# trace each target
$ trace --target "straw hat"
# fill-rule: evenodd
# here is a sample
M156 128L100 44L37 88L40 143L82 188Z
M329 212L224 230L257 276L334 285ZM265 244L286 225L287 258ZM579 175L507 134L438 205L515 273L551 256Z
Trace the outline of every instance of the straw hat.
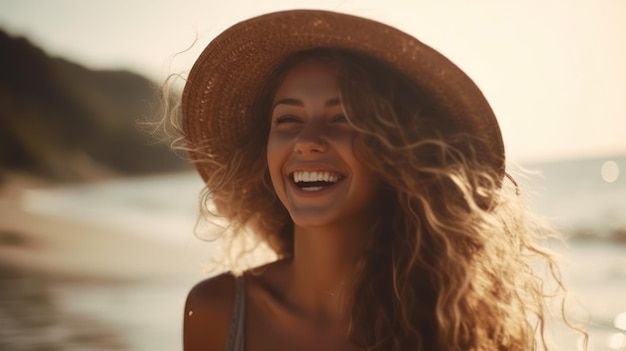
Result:
M237 23L223 32L210 42L196 61L188 77L182 96L183 131L190 145L202 146L201 152L191 152L192 161L197 161L205 155L211 155L221 162L225 162L232 149L237 147L248 129L253 127L247 117L247 113L269 72L286 57L298 51L322 47L354 50L388 63L413 79L434 102L448 113L463 131L482 139L475 147L485 162L504 176L504 148L499 126L492 110L485 98L473 81L454 64L438 52L409 35L390 26L364 18L333 12L314 10L293 10L266 14ZM206 162L195 162L199 172L206 182L212 170Z

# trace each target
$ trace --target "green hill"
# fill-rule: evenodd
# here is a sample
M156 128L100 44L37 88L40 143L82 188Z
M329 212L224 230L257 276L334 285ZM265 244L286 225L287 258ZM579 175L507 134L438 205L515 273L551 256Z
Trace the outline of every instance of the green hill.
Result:
M138 122L148 120L152 109L157 103L157 90L152 82L134 73L123 71L94 71L60 58L52 58L23 38L13 38L0 30L0 157L0 171L21 171L59 181L75 181L86 180L106 174L113 175L135 175L178 170L187 167L185 161L176 155L163 143L158 143L147 133L141 131Z

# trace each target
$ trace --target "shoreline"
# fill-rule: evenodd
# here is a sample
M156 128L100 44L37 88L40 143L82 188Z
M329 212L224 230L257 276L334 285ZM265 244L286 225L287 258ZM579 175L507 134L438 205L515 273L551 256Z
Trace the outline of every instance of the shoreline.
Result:
M58 186L38 179L16 176L4 181L0 190L0 316L0 344L9 351L48 348L71 350L95 349L112 351L181 349L182 335L182 311L187 292L197 282L209 276L201 267L208 263L210 243L203 243L190 233L190 237L205 246L196 248L152 240L144 233L140 235L116 228L75 220L30 212L22 208L21 197L28 190L54 188Z
M199 278L206 276L201 266L208 264L211 252L211 243L202 242L194 237L192 233L180 238L179 243L166 243L149 239L150 233L139 234L103 225L51 215L30 212L23 208L21 198L28 190L54 188L55 185L41 180L24 176L12 176L4 181L0 190L0 263L17 267L42 274L81 279L102 279L123 280L146 279L165 279L188 276L195 276Z

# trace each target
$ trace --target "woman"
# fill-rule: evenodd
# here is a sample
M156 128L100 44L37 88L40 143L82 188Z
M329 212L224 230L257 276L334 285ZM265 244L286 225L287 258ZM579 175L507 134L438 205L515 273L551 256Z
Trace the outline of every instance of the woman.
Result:
M499 128L490 106L470 78L442 55L410 36L378 22L333 12L299 10L268 14L234 25L211 42L196 62L185 86L182 102L182 139L207 187L204 204L216 205L207 214L229 220L228 233L237 236L250 229L276 252L279 260L236 276L228 272L200 283L188 294L184 325L184 350L528 350L543 347L544 305L543 281L531 269L529 259L538 257L554 268L552 258L534 243L546 233L523 211L515 182L505 173L504 150Z

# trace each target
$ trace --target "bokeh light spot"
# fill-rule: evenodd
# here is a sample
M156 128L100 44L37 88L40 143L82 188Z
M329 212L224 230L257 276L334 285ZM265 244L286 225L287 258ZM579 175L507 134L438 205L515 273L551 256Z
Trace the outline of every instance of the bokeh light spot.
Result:
M617 314L615 318L614 319L614 326L619 329L626 331L626 312L622 312L618 314Z
M619 166L616 162L611 160L612 161L607 161L602 164L601 169L601 175L604 181L611 183L615 182L618 179L619 175Z
M612 349L617 350L623 347L626 343L626 336L622 333L613 333L608 336L607 342L607 346Z

